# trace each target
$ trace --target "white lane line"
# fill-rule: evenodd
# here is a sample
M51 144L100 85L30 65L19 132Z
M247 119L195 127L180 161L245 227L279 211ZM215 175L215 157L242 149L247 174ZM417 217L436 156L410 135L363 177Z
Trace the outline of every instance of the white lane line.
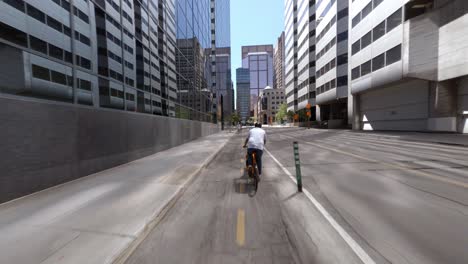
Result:
M365 264L375 264L375 262L363 249L336 221L326 210L312 195L309 191L303 188L303 192L306 196L313 204L317 209L325 218L351 248L354 252L361 260ZM282 169L289 177L296 185L297 183L295 178L266 148L265 150L269 155Z

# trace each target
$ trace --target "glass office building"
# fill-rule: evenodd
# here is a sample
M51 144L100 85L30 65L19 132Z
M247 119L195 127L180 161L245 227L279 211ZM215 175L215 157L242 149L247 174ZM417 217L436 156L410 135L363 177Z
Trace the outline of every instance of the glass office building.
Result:
M212 31L211 14L211 5L214 0L70 0L1 0L0 5L0 58L11 63L0 65L0 93L24 96L38 100L56 101L92 107L98 107L211 122L213 117L212 69L214 65L210 60L212 49L212 34L216 35L216 30ZM228 17L222 17L221 22L229 24Z

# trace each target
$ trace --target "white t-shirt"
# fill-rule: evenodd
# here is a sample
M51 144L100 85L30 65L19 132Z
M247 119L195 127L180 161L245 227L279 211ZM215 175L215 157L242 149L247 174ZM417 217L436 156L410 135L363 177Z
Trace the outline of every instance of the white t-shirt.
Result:
M263 129L259 128L254 128L249 131L249 133L248 148L252 148L262 150L264 149L264 143L266 140L266 133Z

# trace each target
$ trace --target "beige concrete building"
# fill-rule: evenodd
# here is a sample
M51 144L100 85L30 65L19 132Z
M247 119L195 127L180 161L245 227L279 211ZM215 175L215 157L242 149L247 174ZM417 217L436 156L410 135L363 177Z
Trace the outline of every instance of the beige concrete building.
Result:
M276 45L274 49L274 84L273 88L276 89L285 89L285 35L284 30L281 35L278 39Z
M268 86L261 91L257 102L257 106L258 112L256 113L257 121L263 124L271 124L276 122L276 115L281 105L286 102L284 90L282 89L273 89Z

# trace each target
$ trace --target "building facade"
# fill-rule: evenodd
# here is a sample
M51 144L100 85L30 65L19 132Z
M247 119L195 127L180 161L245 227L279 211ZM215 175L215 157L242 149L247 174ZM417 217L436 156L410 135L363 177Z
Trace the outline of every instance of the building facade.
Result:
M0 66L0 92L34 99L113 109L205 121L212 121L213 93L210 88L214 63L210 62L210 53L213 47L212 39L214 34L211 27L212 0L193 1L189 0L130 1L100 0L56 0L50 1L13 0L0 2L0 58L13 62L8 66ZM228 17L219 16L216 25L229 24ZM224 45L231 40L225 39ZM223 30L221 35L226 36Z
M375 130L393 130L438 131L468 133L468 26L468 2L463 0L429 0L419 1L397 0L350 1L351 31L349 48L350 52L351 89L354 115L353 124L354 129Z
M237 68L236 71L236 81L237 103L237 111L240 117L242 123L245 124L251 116L251 102L250 104L251 98L250 99L251 94L250 91L251 87L250 80L250 70L243 68Z
M316 8L317 17L316 42L316 91L316 116L319 121L328 120L329 126L343 126L348 124L348 41L349 29L348 8L349 4L348 0L331 0L329 1L321 1Z
M316 1L300 0L286 0L285 4L285 89L287 100L288 110L297 112L300 111L305 111L307 105L310 104L316 106L316 78L315 74L316 60L316 28L317 24L316 15ZM316 118L314 113L313 118Z
M285 35L284 30L281 35L278 39L276 45L274 49L274 73L275 71L274 78L274 89L279 89L284 90L285 88Z
M261 90L268 86L273 87L273 79L274 74L273 65L273 56L274 52L273 45L257 45L255 46L242 46L242 67L250 70L250 105L251 116L255 116L257 107L257 101L260 94Z
M273 89L268 86L260 92L260 95L258 101L258 107L259 111L258 115L258 122L264 124L268 124L270 125L276 122L276 116L282 104L285 103L285 95L283 89Z

